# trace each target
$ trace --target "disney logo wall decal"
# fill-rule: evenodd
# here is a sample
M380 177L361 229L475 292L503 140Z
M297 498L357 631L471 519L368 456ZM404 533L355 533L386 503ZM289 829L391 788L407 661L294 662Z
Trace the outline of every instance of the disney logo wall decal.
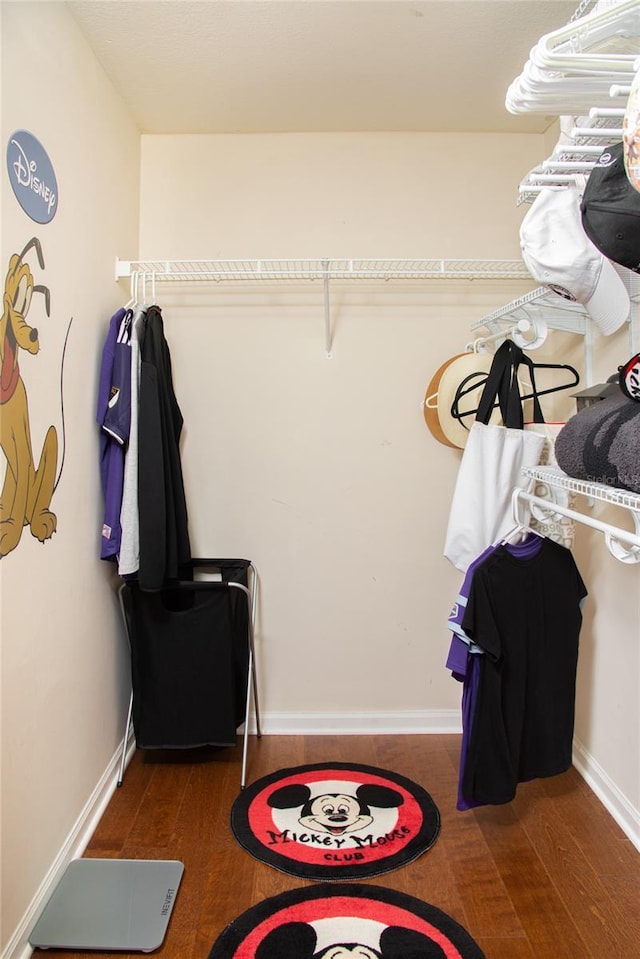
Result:
M11 186L20 206L31 219L40 224L49 223L56 214L58 206L58 186L53 166L45 149L34 135L24 130L17 130L10 136L7 148L7 169Z

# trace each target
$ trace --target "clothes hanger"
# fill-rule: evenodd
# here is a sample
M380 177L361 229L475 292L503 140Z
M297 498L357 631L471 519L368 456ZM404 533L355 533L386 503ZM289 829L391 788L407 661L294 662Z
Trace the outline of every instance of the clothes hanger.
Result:
M579 105L592 106L598 98L609 99L611 80L620 78L623 83L633 70L632 54L602 55L602 45L629 35L633 36L637 26L637 1L628 0L602 12L597 10L585 17L572 18L565 27L545 35L531 51L530 56L520 75L508 88L505 104L510 113L545 112L557 115L573 113Z
M124 310L134 310L137 305L138 274L135 270L131 275L130 294L130 298L124 306Z
M525 520L520 518L518 507L518 489L514 489L511 499L512 509L512 513L515 524L498 542L499 545L507 546L515 536L519 534L524 537L518 545L524 544L528 540L529 535L537 537L542 540L545 539L544 533L536 529L531 528Z
M578 385L580 381L580 376L577 370L569 364L535 362L516 344L511 341L511 351L515 357L514 366L516 370L521 364L529 368L532 392L523 394L520 398L521 402L568 389ZM462 380L457 389L450 410L451 415L460 422L466 417L476 415L479 407L469 410L461 411L459 405L463 397L481 388L485 385L489 374L479 371L470 374ZM535 370L563 370L571 374L571 380L545 389L538 389L535 383ZM494 409L500 404L496 401L490 408Z
M585 16L571 19L566 25L544 35L533 49L534 59L551 70L560 72L584 65L607 71L624 66L633 61L633 54L626 53L616 54L602 52L603 44L632 34L637 24L637 3L631 0L603 9L596 7Z
M461 411L459 407L460 401L467 395L483 387L486 382L487 374L480 372L476 372L469 375L462 380L456 391L450 412L452 416L460 422L465 418L477 414L479 408ZM548 369L565 370L571 374L572 380L543 389L534 388L532 392L521 395L521 401L523 401L566 390L579 384L580 380L579 372L572 366L568 364L533 363L529 358L525 365L538 369ZM498 405L496 401L491 408L495 409Z
M543 540L545 535L537 530L531 528L524 523L520 521L498 541L499 545L509 545L515 536L519 534L523 537L518 543L517 545L523 545L531 537L536 537Z
M155 271L148 273L144 270L141 274L142 282L142 308L145 310L154 305L158 310L156 298L156 275ZM147 278L149 278L151 297L149 300L147 297Z

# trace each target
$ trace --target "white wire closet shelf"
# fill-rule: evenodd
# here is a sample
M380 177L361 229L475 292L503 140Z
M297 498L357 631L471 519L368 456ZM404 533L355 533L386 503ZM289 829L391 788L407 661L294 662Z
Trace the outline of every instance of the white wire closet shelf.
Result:
M529 276L523 263L518 260L445 259L370 259L318 258L314 259L196 259L116 260L116 279L129 278L136 275L161 282L200 281L304 280L325 279L437 279L441 278L484 279L522 278Z
M584 340L584 376L587 383L592 383L593 331L591 320L586 309L582 304L564 299L546 286L539 286L472 324L471 331L486 328L494 339L507 335L519 322L527 321L529 332L526 336L533 341L548 329L580 335ZM640 300L640 276L614 264L614 268L625 284L631 301L631 309L628 323L630 356L640 350L640 325L638 315L638 304ZM526 343L522 343L523 348L527 348Z
M433 280L531 280L522 260L442 259L362 259L318 258L314 259L242 259L172 260L166 259L144 260L116 260L116 280L130 278L133 301L137 299L137 292L149 283L154 297L156 283L209 283L269 281L289 282L318 281L322 283L324 307L325 350L327 357L331 357L331 318L329 294L330 280L350 281Z
M471 325L472 332L485 326L491 333L497 333L508 328L522 318L535 322L536 318L543 318L549 328L584 335L587 331L587 321L588 315L584 307L579 303L566 300L545 286L539 286L529 292L487 315Z
M513 493L513 516L519 521L518 505L520 501L528 505L533 516L542 523L556 519L558 514L602 532L609 552L619 561L629 564L640 563L640 494L620 488L570 477L557 467L537 467L522 469L526 476L543 484L550 490L551 498L546 498L517 487ZM563 500L560 491L583 495L589 499L625 509L633 522L634 530L630 531L571 508Z

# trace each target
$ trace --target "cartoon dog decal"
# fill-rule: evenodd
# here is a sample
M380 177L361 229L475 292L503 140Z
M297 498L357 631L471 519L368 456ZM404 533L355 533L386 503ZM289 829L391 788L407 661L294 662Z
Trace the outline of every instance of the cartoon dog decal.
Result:
M373 822L370 806L387 809L399 807L403 802L403 796L395 790L385 786L364 783L357 788L355 795L335 793L326 793L313 797L310 788L303 784L290 784L274 791L267 800L269 806L276 809L291 809L301 806L298 822L312 830L321 831L337 836L364 828Z
M265 937L256 950L256 959L281 959L286 955L295 955L297 959L446 959L446 954L439 945L420 932L402 927L394 926L387 926L379 936L379 943L352 942L348 943L337 941L316 951L318 939L316 932L311 924L304 922L288 922L272 930Z
M0 557L5 556L18 546L24 526L29 525L32 535L42 542L50 538L56 530L57 517L49 508L56 481L55 477L58 454L57 432L52 425L47 431L37 467L34 465L26 390L19 369L18 358L20 349L35 355L39 350L38 330L26 322L33 293L43 294L46 314L50 316L50 293L46 286L36 284L25 257L30 250L35 249L40 269L45 269L40 241L34 236L20 253L11 255L5 283L0 335L0 445L6 458L6 472L0 500Z

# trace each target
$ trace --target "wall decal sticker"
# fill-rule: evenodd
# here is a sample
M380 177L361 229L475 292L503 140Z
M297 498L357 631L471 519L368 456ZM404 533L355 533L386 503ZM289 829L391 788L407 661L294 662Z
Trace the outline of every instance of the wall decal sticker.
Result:
M4 289L2 318L0 322L0 445L6 459L6 470L0 500L0 558L14 550L20 541L24 525L28 525L33 536L41 542L51 538L57 527L57 517L50 509L51 499L60 477L62 466L56 480L58 453L58 434L53 424L47 429L37 466L34 462L26 387L19 371L19 350L36 355L39 351L38 330L26 323L30 309L40 309L43 304L46 315L50 317L50 292L47 286L35 283L31 269L25 258L31 251L35 251L40 269L45 267L41 244L37 237L32 237L20 253L14 253L10 258ZM32 304L33 293L40 295Z
M24 211L31 219L40 224L49 223L56 214L58 206L58 188L54 169L46 151L34 135L24 130L18 130L11 135L7 147L7 169L12 188L18 202Z

